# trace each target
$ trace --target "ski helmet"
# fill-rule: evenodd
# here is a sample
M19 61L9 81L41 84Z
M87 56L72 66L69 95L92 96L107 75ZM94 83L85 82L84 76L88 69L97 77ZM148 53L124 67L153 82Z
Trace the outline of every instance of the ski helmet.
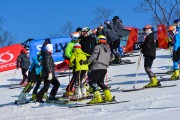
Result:
M74 41L78 41L78 39L80 35L78 32L73 32L71 35L72 40Z
M107 20L103 22L105 23L103 24L108 24L112 21L109 20Z
M82 30L82 32L86 32L90 31L90 28L88 27L83 27Z
M97 38L98 43L107 43L107 38L103 35L99 35Z
M78 32L82 31L82 28L80 27L79 26L76 30L76 32Z
M74 45L74 48L79 48L80 49L81 48L81 44L77 43Z
M168 29L169 32L174 30L175 29L177 28L173 25L171 26L169 26Z
M147 31L145 30L150 29L152 30L154 28L150 25L146 25L143 29L143 31Z
M45 50L46 50L51 53L53 53L53 45L52 44L48 44L45 46Z

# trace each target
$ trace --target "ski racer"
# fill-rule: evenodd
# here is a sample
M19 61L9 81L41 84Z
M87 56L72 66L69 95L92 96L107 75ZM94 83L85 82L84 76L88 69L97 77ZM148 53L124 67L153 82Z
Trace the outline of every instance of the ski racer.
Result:
M35 82L36 84L36 85L33 91L32 98L32 100L36 100L36 98L37 90L39 89L42 79L41 75L42 67L41 63L42 59L42 57L40 53L38 55L32 58L32 62L33 61L29 69L28 76L28 83L27 85L20 94L18 98L17 103L26 103L27 101L26 96L27 92L28 94L34 86Z
M42 76L44 80L44 85L41 90L37 93L36 97L37 101L36 99L37 102L41 102L43 103L44 101L42 99L44 95L45 92L46 94L48 90L51 83L53 86L53 88L52 88L50 93L49 100L57 100L57 98L55 98L55 96L57 92L60 85L60 84L56 77L55 78L55 73L54 69L55 67L53 57L51 55L53 51L53 47L52 44L47 43L49 44L44 44L44 46L41 51L42 59Z
M86 89L82 82L83 79L87 73L88 69L88 65L80 65L79 61L84 60L84 61L87 60L87 56L89 56L89 55L81 50L81 45L78 43L77 42L74 46L74 51L72 55L71 54L70 63L70 67L73 67L75 71L74 77L75 85L75 94L73 99L77 99L86 98Z
M144 86L146 88L160 86L160 84L161 86L160 81L158 81L155 75L151 70L152 65L154 60L156 57L156 42L154 38L154 33L152 31L152 26L150 25L146 25L143 30L145 31L146 35L145 41L144 42L142 46L142 50L141 51L144 57L144 68L150 79L150 83L148 83L148 84Z
M174 40L173 38L174 42L173 55L173 72L174 70L172 77L171 75L170 80L175 80L179 79L179 69L178 62L180 62L180 20L178 19L174 21L174 23L176 26L176 32L174 36Z
M65 60L63 61L64 62L57 65L57 69L59 69L63 68L64 64L66 66L68 65L69 67L70 62L70 58L73 52L74 45L80 41L79 36L80 38L80 36L79 32L73 32L71 35L71 40L72 38L71 42L69 42L66 48L65 53ZM74 78L74 76L75 72L73 68L73 75L71 79L71 80L66 88L66 93L63 95L64 97L73 95L74 94L73 91L74 81L75 83Z
M105 101L109 101L108 102L112 101L112 98L110 90L107 88L109 87L104 84L104 79L107 72L107 68L109 64L110 58L110 47L107 43L107 40L105 36L101 35L96 38L100 39L98 40L98 44L96 45L92 54L86 61L81 60L80 63L81 65L86 64L90 64L91 62L91 67L90 80L89 82L90 86L93 90L93 92L94 98L87 103L88 104L94 104L104 102L104 100L103 100L99 90L98 91L98 86L103 90L105 97Z

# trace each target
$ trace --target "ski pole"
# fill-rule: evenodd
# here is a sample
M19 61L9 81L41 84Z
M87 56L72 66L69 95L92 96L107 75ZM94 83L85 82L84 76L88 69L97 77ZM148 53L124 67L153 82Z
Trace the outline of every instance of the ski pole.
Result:
M135 90L135 86L138 80L140 67L141 57L142 59L142 53L140 51L140 54L138 58L138 62L136 75L136 81L134 83L133 87Z

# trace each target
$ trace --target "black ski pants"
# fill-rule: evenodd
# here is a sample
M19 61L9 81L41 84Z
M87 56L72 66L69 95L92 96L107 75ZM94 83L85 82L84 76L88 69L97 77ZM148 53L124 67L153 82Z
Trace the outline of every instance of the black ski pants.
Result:
M144 61L144 68L150 79L153 77L155 77L155 75L151 70L152 65L155 58L150 56L145 56Z
M107 70L105 69L98 69L100 70L95 70L91 71L90 75L90 79L89 83L91 88L93 88L93 92L96 92L94 91L98 90L98 85L103 91L107 89L108 89L108 85L107 87L104 83L104 79L107 72Z
M50 96L56 97L55 96L56 94L60 85L60 83L54 75L52 80L48 80L48 76L45 76L44 79L44 85L42 89L38 92L36 96L37 100L42 100L44 93L47 93L50 85L51 83L53 86L52 90L51 88Z
M36 72L34 71L32 71L28 73L28 84L23 90L23 92L28 93L29 93L34 86L36 83L36 85L33 91L33 94L37 94L37 92L41 84L42 78L40 75L36 75Z

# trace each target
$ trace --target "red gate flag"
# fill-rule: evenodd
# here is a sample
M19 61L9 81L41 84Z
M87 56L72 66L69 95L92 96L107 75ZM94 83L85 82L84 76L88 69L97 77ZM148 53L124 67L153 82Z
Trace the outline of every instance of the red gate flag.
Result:
M125 51L128 52L132 52L134 49L134 43L136 43L138 39L138 29L136 28L132 28L131 27L130 32L126 46L126 47Z
M6 71L9 70L14 69L16 68L16 64L17 58L20 53L22 49L25 49L19 44L15 44L13 45L1 48L0 49L0 72Z
M166 30L166 26L162 24L161 24L157 26L158 30L157 31L158 43L158 47L163 49L167 49L168 47L168 35Z

